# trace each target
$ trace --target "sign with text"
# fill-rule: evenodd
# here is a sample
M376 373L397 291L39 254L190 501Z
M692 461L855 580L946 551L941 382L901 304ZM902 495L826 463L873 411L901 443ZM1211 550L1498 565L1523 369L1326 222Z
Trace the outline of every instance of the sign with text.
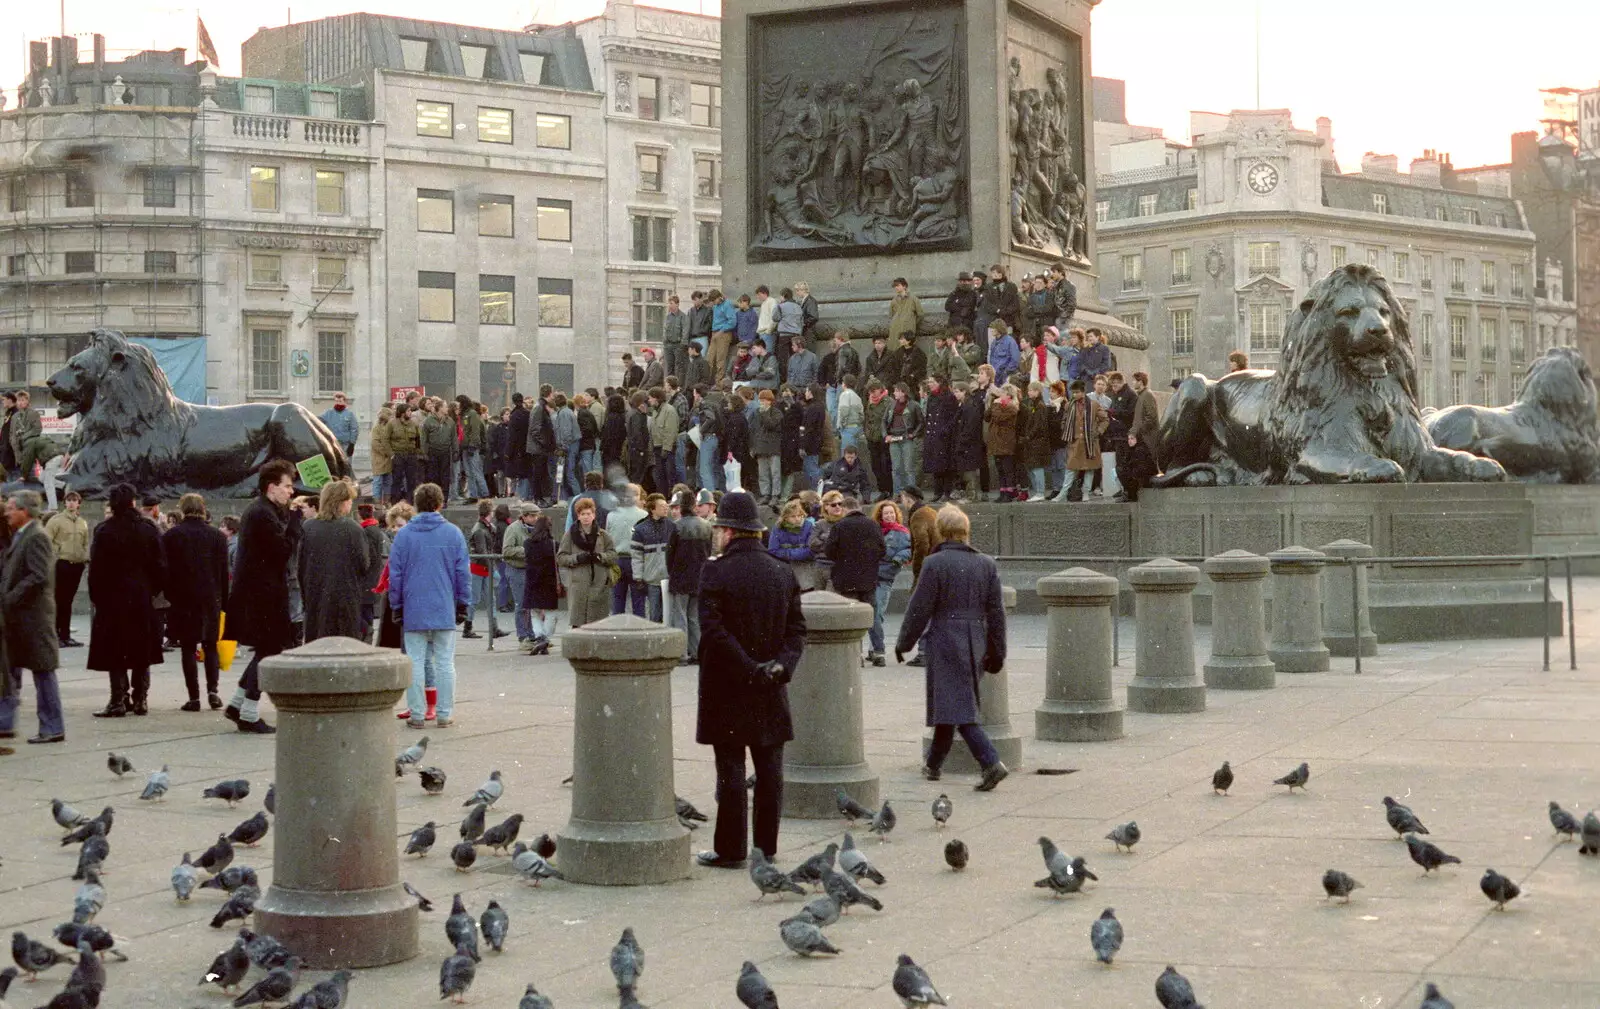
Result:
M297 468L303 484L313 490L321 488L331 480L331 473L325 457L319 454L297 463Z
M397 386L389 387L389 402L402 402L413 392L420 396L426 396L425 386L420 385L412 386Z

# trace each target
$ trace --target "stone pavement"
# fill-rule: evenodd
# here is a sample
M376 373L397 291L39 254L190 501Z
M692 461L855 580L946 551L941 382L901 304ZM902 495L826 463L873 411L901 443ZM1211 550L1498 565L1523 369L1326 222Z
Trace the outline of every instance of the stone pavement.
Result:
M859 908L826 931L844 956L802 961L782 947L776 926L800 901L759 901L745 874L696 869L681 883L645 888L595 888L552 881L535 890L506 874L505 859L483 855L472 874L455 873L447 857L464 798L496 767L508 784L497 814L526 813L525 837L562 828L568 814L573 674L562 661L463 644L457 726L433 732L428 759L451 776L444 797L424 796L413 775L397 785L401 830L436 819L441 840L427 859L403 859L402 875L439 906L423 919L422 956L402 965L361 972L351 986L352 1007L434 1006L450 895L461 889L474 915L496 897L512 917L507 953L486 953L470 1002L512 1008L530 980L564 1009L617 1005L606 956L625 924L634 926L649 956L638 994L648 1007L730 1007L740 961L755 960L787 1009L895 1005L888 981L900 951L922 963L952 1005L1020 1009L1049 1005L1155 1006L1152 983L1167 963L1177 965L1209 1007L1413 1007L1431 979L1462 1009L1593 1009L1600 1001L1600 957L1595 954L1600 864L1551 839L1545 803L1554 798L1578 815L1600 804L1600 646L1600 579L1579 579L1579 672L1569 672L1558 640L1553 673L1541 673L1539 639L1384 646L1358 680L1344 658L1327 674L1282 675L1269 693L1212 693L1204 714L1127 716L1127 738L1106 744L1048 744L1032 740L1032 710L1043 695L1044 617L1013 618L1011 699L1027 762L992 795L970 792L971 778L928 784L917 776L923 697L920 669L866 669L868 754L901 818L889 844L857 838L887 878L882 914ZM58 795L91 814L108 802L117 808L101 923L126 940L132 963L109 963L108 1008L223 1006L217 989L195 987L212 956L234 937L207 927L221 895L203 889L188 906L173 901L167 874L184 850L197 852L257 809L274 772L272 741L225 731L219 716L184 714L176 657L156 673L152 716L99 723L88 713L104 702L103 676L83 671L84 650L70 650L63 675L69 742L0 758L0 934L19 928L43 938L70 913L76 847L60 848L48 801ZM673 674L678 792L712 812L710 750L693 744L694 672ZM1442 847L1465 861L1424 879L1383 820L1384 794L1410 804ZM1046 834L1101 876L1083 895L1057 899L1030 884L1045 875L1035 838ZM842 821L784 822L783 867L842 837ZM1104 907L1115 907L1128 936L1114 970L1094 963L1086 934ZM1519 881L1525 894L1502 915L1479 894L1477 879L1489 865ZM1326 867L1339 867L1366 884L1350 907L1325 904L1318 881ZM238 775L253 781L253 795L235 811L199 796L203 785ZM58 966L40 984L13 984L11 1006L43 1005L69 974ZM164 804L137 802L146 771L169 763L173 786ZM1104 833L1131 818L1145 833L1134 854L1116 855ZM948 837L964 838L973 854L966 873L950 873L940 854ZM1304 760L1311 764L1309 791L1290 795L1269 782ZM956 802L950 828L937 832L926 809L942 789ZM1213 796L1209 774L1226 758L1238 775L1231 796ZM139 771L118 782L104 767L108 748L129 756ZM271 838L235 861L271 870ZM1132 663L1132 620L1122 621L1122 661ZM1033 776L1035 767L1075 767L1070 776ZM20 725L33 731L30 685ZM414 736L396 723L396 749ZM1132 668L1116 669L1119 698Z

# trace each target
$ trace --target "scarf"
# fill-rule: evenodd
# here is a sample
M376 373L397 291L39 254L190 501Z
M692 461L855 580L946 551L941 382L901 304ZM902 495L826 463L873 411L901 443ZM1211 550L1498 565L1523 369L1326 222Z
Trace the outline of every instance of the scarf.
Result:
M600 528L597 521L586 536L583 531L581 524L574 523L571 531L577 552L595 554Z
M1033 350L1036 363L1036 374L1034 377L1042 381L1047 377L1047 365L1046 356L1047 350L1045 344L1041 344Z
M1086 445L1094 445L1094 451L1090 454L1097 454L1098 442L1093 432L1093 409L1095 404L1085 396L1082 400L1074 401L1073 406L1074 411L1073 424L1084 441Z
M886 534L892 531L897 531L909 535L909 530L903 525L897 522L887 521L880 520L880 527L882 532Z

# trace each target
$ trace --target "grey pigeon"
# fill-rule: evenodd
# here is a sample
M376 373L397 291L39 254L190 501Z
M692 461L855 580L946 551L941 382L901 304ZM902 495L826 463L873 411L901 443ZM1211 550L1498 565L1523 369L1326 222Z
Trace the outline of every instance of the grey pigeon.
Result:
M707 816L699 811L692 803L680 796L675 796L675 810L680 821L709 822Z
M85 870L85 881L79 888L74 897L73 921L82 924L92 921L106 903L107 895L96 870L91 868Z
M419 909L424 912L428 912L432 910L433 906L432 902L418 891L413 885L408 882L403 882L403 890L416 901Z
M554 1005L550 998L539 993L533 984L529 982L519 1003L518 1009L554 1009Z
M213 874L220 872L232 862L235 854L233 846L226 836L219 834L217 841L196 859L195 864L199 867Z
M61 846L76 843L81 843L90 837L98 833L108 837L111 832L114 818L114 809L108 805L95 817L85 821L61 839Z
M638 1000L635 993L632 989L619 991L619 1009L646 1009Z
M1107 907L1091 925L1090 935L1091 945L1098 960L1110 967L1123 942L1124 936L1123 927L1115 916L1114 909Z
M49 1001L42 1009L97 1009L98 1001L100 996L98 992L86 991L71 987L66 987Z
M1549 804L1549 818L1557 836L1566 835L1565 840L1570 841L1581 829L1580 823L1572 814L1561 807L1558 802L1551 800Z
M243 865L230 865L224 870L201 883L199 888L216 889L231 893L243 886L260 886L255 868Z
M51 801L52 814L55 821L62 829L69 830L88 822L89 818L71 806L56 798Z
M821 954L837 954L841 951L826 939L817 923L808 916L803 914L781 921L779 928L779 934L785 945L794 952L805 957Z
M955 871L961 871L965 869L969 860L969 852L966 844L958 839L953 839L944 846L944 857L947 864Z
M106 982L105 966L101 960L87 941L77 943L78 961L65 986L69 989L76 989L82 991L92 991L97 994L102 993Z
M47 945L31 938L21 931L14 931L12 938L12 959L29 981L36 980L39 973L62 963L70 962L70 958L63 955Z
M424 735L413 744L402 750L395 759L395 776L399 777L418 767L426 752L429 742L429 737Z
M231 807L248 796L250 792L250 783L244 779L234 779L220 782L203 790L202 798L221 798Z
M557 848L556 843L546 831L535 838L530 848L543 858L548 859L554 857Z
M253 1004L278 1003L286 1002L290 993L297 982L302 961L300 957L291 955L283 965L273 968L253 986L234 1000L233 1005L239 1007Z
M1412 834L1406 834L1404 837L1410 856L1415 863L1423 867L1425 876L1434 869L1447 864L1460 864L1461 859L1447 854L1431 842L1424 841Z
M170 787L170 779L168 765L163 765L159 771L154 771L148 776L146 785L138 798L149 801L163 799Z
M1581 827L1581 835L1582 843L1578 851L1579 855L1600 855L1600 819L1592 809L1584 817Z
M107 766L110 771L119 778L135 769L131 762L124 756L118 755L113 752L108 752L107 761Z
M1322 884L1326 895L1325 899L1341 897L1344 903L1349 903L1353 891L1364 886L1348 874L1339 870L1330 868L1322 875Z
M509 931L509 918L507 913L496 900L491 899L480 917L480 926L483 937L495 952L503 952L503 945Z
M464 872L469 871L476 860L477 854L475 845L470 841L462 841L454 846L451 850L451 859L457 871Z
M474 841L484 833L488 804L480 803L473 806L465 816L460 825L459 834L463 841Z
M872 822L868 829L879 836L880 842L886 842L889 834L896 827L897 817L890 804L889 800L885 799L880 809L873 817Z
M256 902L260 899L261 893L258 887L253 885L243 885L231 892L228 898L210 922L210 927L219 929L233 921L242 920L253 914Z
M823 851L808 858L789 873L789 878L798 883L820 884L826 872L832 870L835 864L838 850L837 843L830 842Z
M319 982L302 994L291 1009L340 1009L347 997L349 981L355 976L349 970L336 970L332 976Z
M266 971L286 964L291 955L287 949L272 936L265 934L258 934L242 927L239 932L239 938L245 942L246 950L252 962Z
M95 925L85 925L68 922L57 925L53 931L54 937L63 945L75 950L80 942L87 942L96 953L109 953L125 963L129 958L116 948L116 937L102 927Z
M419 769L419 779L424 792L431 795L437 795L442 793L446 785L447 777L443 770L434 766Z
M493 851L504 851L516 842L524 817L522 813L512 815L499 824L485 830L474 842L479 845L487 847Z
M636 938L633 927L625 927L618 942L612 949L609 960L609 965L617 984L619 991L626 995L633 993L644 967L644 953Z
M1488 868L1480 880L1480 888L1486 897L1495 903L1498 909L1503 911L1507 903L1521 894L1520 887L1511 879L1498 873L1492 868Z
M826 893L835 898L846 913L849 907L858 904L864 904L876 911L880 911L884 908L880 901L860 889L850 877L831 869L824 874L823 885Z
M753 962L746 960L742 965L735 987L735 993L740 1002L748 1009L779 1009L777 998L770 985Z
M84 841L80 850L76 869L71 878L75 880L82 880L88 867L101 865L110 854L109 842L100 831L101 825L95 821L88 825L96 830Z
M1034 886L1049 889L1058 896L1080 892L1086 881L1091 879L1098 880L1097 876L1087 869L1085 861L1082 857L1074 857L1068 864L1064 872L1052 874L1035 882Z
M445 934L453 948L468 951L475 962L480 960L477 923L466 910L460 892L453 896L452 909L444 924Z
M1212 786L1214 793L1226 795L1234 782L1234 775L1228 761L1224 761L1222 765L1212 775Z
M415 854L424 857L436 842L436 825L433 821L429 821L415 829L411 834L403 853L407 855Z
M474 981L476 969L475 959L464 948L458 948L454 953L445 959L441 965L439 987L441 1000L449 997L455 1004L464 1004L465 995Z
M237 825L232 832L228 835L230 842L239 844L249 847L255 846L270 831L270 823L265 811L259 811L253 816Z
M493 770L488 779L477 791L462 804L464 807L481 803L487 806L492 805L503 795L504 789L500 770Z
M1047 870L1053 876L1063 875L1069 871L1071 862L1048 837L1040 836L1038 840Z
M1455 1009L1454 1004L1443 996L1436 984L1430 982L1425 985L1424 999L1419 1009Z
M275 782L271 782L263 801L264 806L267 812L272 815L276 816L275 801Z
M824 894L813 899L804 906L796 916L805 918L819 927L825 927L833 924L838 921L841 915L841 906L837 898Z
M539 886L542 880L550 878L564 879L563 875L547 861L545 857L519 841L513 846L512 865L514 871L524 879L532 882L535 887Z
M906 954L902 953L897 958L897 966L893 976L892 986L895 993L901 1000L906 1009L916 1006L941 1005L948 1004L934 987L927 973Z
M1386 819L1389 826L1396 831L1397 839L1403 837L1406 833L1425 834L1430 833L1409 807L1399 803L1391 797L1385 796L1382 801L1386 809Z
M197 885L198 879L198 871L194 866L189 852L185 852L180 863L172 869L170 881L172 888L178 901L188 901Z
M1104 837L1112 840L1119 851L1125 849L1131 853L1133 847L1141 838L1141 832L1135 820L1116 827Z
M1291 792L1297 787L1304 789L1310 775L1308 763L1302 762L1297 768L1280 778L1274 780L1274 784L1286 785Z
M750 879L759 891L757 901L763 900L766 895L772 894L781 895L787 891L804 896L807 892L805 888L773 864L758 846L752 850L748 872Z
M215 984L224 992L236 988L247 974L251 964L251 960L247 951L245 942L241 937L230 948L217 954L208 970L202 977L200 984Z
M841 786L835 789L836 804L840 814L850 821L852 825L856 822L864 819L869 820L873 818L873 812L862 806L852 798L848 794Z
M1169 964L1154 984L1157 997L1164 1009L1199 1009L1190 981Z
M941 793L931 804L931 813L937 828L942 829L946 824L953 813L953 804L947 794Z
M14 980L20 973L16 967L7 967L0 971L0 1005L4 1004L5 996Z
M868 859L856 846L852 835L847 832L838 854L839 867L857 880L869 879L879 886L884 885L886 879L880 871L873 867Z

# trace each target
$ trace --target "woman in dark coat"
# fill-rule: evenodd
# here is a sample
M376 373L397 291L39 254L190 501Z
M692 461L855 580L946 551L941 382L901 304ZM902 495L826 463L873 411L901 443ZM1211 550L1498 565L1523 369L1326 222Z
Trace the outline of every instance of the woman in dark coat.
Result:
M969 546L970 524L965 512L947 504L937 515L937 532L942 540L923 564L895 644L897 661L921 641L925 665L927 724L935 729L922 772L925 780L938 781L942 764L950 749L956 731L960 732L983 772L977 791L991 791L1009 772L978 722L978 680L983 673L998 673L1006 660L1006 627L1001 586L995 561Z
M260 661L294 646L295 630L290 618L289 565L302 537L302 513L290 505L294 490L295 465L285 460L271 460L258 471L258 497L244 512L238 534L234 576L226 609L226 631L229 637L254 651L224 714L244 732L269 734L276 731L258 715Z
M220 671L218 648L219 621L229 582L228 544L224 533L209 524L202 495L185 493L178 504L184 518L160 538L168 571L166 595L170 605L166 629L179 646L188 699L180 711L200 712L199 671L195 653L198 647L204 656L207 699L212 711L223 707L218 691Z
M960 468L957 464L957 427L959 406L952 391L936 377L930 377L927 382L928 395L924 405L923 453L922 470L933 475L935 500L946 498L955 488L955 474Z
M87 669L110 673L110 699L107 707L94 717L119 718L129 713L147 715L151 665L163 662L161 633L153 600L166 586L166 567L157 527L136 510L136 490L129 484L118 484L109 493L110 516L95 529L90 548L89 595L93 610Z
M355 493L350 483L336 480L321 487L317 517L304 524L299 559L299 574L304 610L304 635L306 643L324 637L342 636L362 640L365 634L360 605L371 592L370 571L382 561L372 557L365 532L350 515Z
M803 445L804 405L791 396L780 396L777 407L781 412L780 457L780 469L784 484L780 497L786 500L794 491L795 477L803 472Z
M980 500L980 485L979 474L987 472L988 458L984 437L985 421L985 404L982 389L972 388L964 393L958 409L954 447L956 469L965 477L970 477L971 486L967 487L967 494L974 500Z
M527 489L522 483L530 476L529 457L526 447L529 424L529 413L525 406L522 393L512 393L513 406L506 427L506 475L510 480L512 493L519 496L531 496L524 493Z
M534 636L531 655L549 654L549 638L553 630L561 605L556 558L557 546L554 540L549 517L541 514L527 532L524 542L524 573L523 608L530 611L530 626Z
M627 403L620 394L613 394L607 399L605 420L600 434L602 466L608 471L612 466L623 464L627 435Z

